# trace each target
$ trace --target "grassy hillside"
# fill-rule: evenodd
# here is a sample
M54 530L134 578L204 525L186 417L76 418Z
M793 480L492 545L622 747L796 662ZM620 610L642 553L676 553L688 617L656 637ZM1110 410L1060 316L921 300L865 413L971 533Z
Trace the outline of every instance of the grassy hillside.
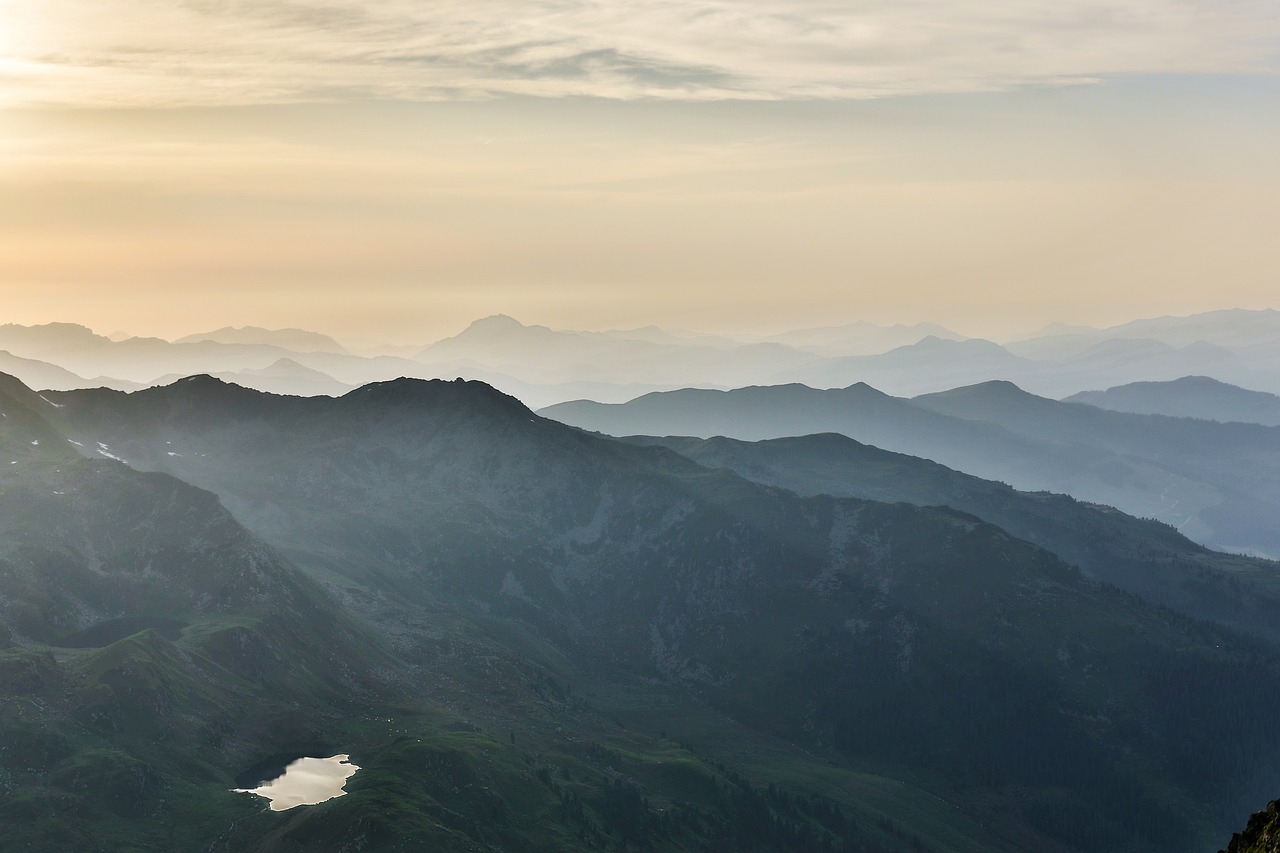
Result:
M667 737L762 789L824 778L821 795L909 830L937 849L1200 849L1219 835L1280 773L1280 747L1264 713L1280 696L1280 671L1270 647L1150 606L1113 588L1095 583L1049 553L963 512L824 497L802 498L694 464L663 448L628 446L536 417L516 402L478 383L401 381L366 387L339 400L287 400L198 379L132 395L92 392L58 395L60 421L87 448L102 442L136 466L162 470L216 492L240 519L338 591L351 606L396 637L397 651L423 668L442 706L493 733L518 729L583 731L611 719L658 743ZM480 675L454 658L459 638L470 636L480 674L495 655L529 660L590 705L589 722L564 723L555 707L532 702L505 677ZM741 736L730 744L714 730L731 722Z
M160 473L141 473L118 461L83 459L49 421L55 406L11 383L0 400L0 442L19 459L0 473L0 816L6 830L0 849L43 851L244 850L470 850L498 845L519 849L620 849L642 843L651 849L894 850L911 837L878 807L806 782L815 759L786 744L777 755L795 770L785 779L768 767L734 771L720 752L697 752L659 735L626 729L602 705L615 694L513 620L428 612L370 588L338 588L339 601L236 522L213 495ZM280 814L266 811L260 800L230 791L238 774L271 754L349 751L362 769L349 783L351 795L323 805ZM954 832L971 850L1015 848L975 824ZM684 695L682 705L694 712L705 705ZM895 783L869 776L871 787Z
M835 433L755 442L719 439L632 437L631 443L666 446L708 467L729 469L753 481L783 487L804 495L823 494L920 505L946 505L977 516L1053 552L1092 577L1131 591L1154 603L1275 640L1280 639L1280 563L1216 552L1194 543L1163 522L1130 517L1113 508L1076 501L1069 496L1044 492L1020 492L1005 484L973 477L930 461L877 449Z

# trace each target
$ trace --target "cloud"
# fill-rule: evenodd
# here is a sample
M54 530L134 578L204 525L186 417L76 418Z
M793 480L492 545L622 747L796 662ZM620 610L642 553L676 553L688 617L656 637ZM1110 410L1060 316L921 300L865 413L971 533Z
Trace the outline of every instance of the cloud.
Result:
M375 98L437 100L516 95L695 100L726 98L766 99L861 98L908 94L1002 90L1021 86L1093 82L1108 75L1178 73L1275 73L1280 62L1280 7L1271 0L867 0L390 0L190 0L162 3L146 0L13 0L0 6L0 103L126 106L272 103Z

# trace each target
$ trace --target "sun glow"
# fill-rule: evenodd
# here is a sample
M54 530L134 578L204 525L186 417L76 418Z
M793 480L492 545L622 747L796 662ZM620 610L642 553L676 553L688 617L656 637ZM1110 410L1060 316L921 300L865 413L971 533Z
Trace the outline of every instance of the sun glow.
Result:
M36 19L29 6L25 7L14 0L0 0L0 60L10 60L20 55L32 37L33 24Z
M41 39L39 20L29 7L24 7L10 0L0 0L0 106L11 106L19 101L21 91L27 88L32 79L41 76L45 70L44 64L33 59Z

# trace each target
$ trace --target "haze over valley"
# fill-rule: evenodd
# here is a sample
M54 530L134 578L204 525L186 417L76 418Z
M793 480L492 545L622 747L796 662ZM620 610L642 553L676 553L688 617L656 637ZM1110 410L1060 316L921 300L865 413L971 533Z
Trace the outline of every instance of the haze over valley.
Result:
M1280 312L1271 310L1228 311L1134 322L1104 329L1047 327L1042 334L999 342L962 336L934 323L882 326L864 322L772 334L733 336L649 327L591 332L550 329L498 315L474 321L456 335L415 346L345 348L331 337L295 329L226 328L167 340L118 333L108 338L76 324L0 325L0 367L38 387L63 390L101 386L132 390L203 372L261 390L294 395L339 395L361 384L395 378L472 378L486 381L536 408L577 399L622 403L649 391L702 387L725 390L750 385L804 384L817 388L843 388L861 381L893 396L914 396L992 380L1013 381L1026 391L1056 399L1138 382L1167 382L1193 375L1265 393L1280 394Z
M1273 0L1016 0L882 0L357 2L353 0L0 0L0 853L1275 853L1280 824L1280 117L1280 11Z
M357 355L324 334L240 327L169 340L100 336L79 325L0 326L11 369L0 396L5 722L6 821L39 850L115 837L240 849L503 845L519 849L617 849L641 843L665 849L873 850L1204 850L1219 842L1280 783L1280 748L1267 709L1280 699L1280 564L1273 520L1280 514L1280 428L1270 423L1274 396L1206 375L1249 358L1254 378L1276 375L1261 356L1280 341L1280 313L1239 311L1042 336L1004 347L930 326L838 326L747 340L681 331L560 332L495 316L408 355ZM244 769L269 757L351 756L336 799L277 812L237 798L262 781ZM1061 402L1015 385L1075 375L1083 388L1128 382ZM847 386L759 383L788 373L838 376ZM596 391L534 412L502 384L534 403ZM959 379L973 384L907 397L910 390ZM1113 344L1146 360L1100 359Z

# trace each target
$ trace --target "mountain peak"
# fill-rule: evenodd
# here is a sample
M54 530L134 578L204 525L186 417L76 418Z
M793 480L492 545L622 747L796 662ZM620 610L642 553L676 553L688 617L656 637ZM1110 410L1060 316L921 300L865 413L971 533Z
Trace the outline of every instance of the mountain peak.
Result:
M515 356L522 362L532 360L528 350L533 343L549 345L554 341L576 337L576 333L555 331L545 326L524 324L506 314L496 314L474 321L460 333L431 344L418 353L417 357L437 358L443 356L457 358L478 358L486 363L489 357L502 353L509 357Z
M58 322L39 325L25 326L11 323L0 325L0 349L5 349L18 356L26 358L40 358L48 354L93 347L110 341L82 325L73 323Z
M175 381L170 387L175 386L180 386L196 388L228 386L232 384L210 374L203 373L191 375Z
M992 341L982 338L967 338L961 339L945 338L930 334L908 347L920 350L946 350L1007 352L1003 347Z
M525 325L511 316L504 314L496 314L473 321L460 335L473 335L478 333L489 334L502 334L535 327Z
M297 328L271 329L248 325L240 327L229 326L207 332L188 335L173 342L179 344L214 343L247 346L270 346L300 352L346 353L345 349L334 339L324 334Z
M1037 399L1036 396L1026 391L1016 384L1007 380L990 380L935 393L920 395L911 399L921 401L935 399L983 399L993 401L1007 401Z
M469 327L524 327L524 324L507 314L499 313L475 320L471 323Z
M455 410L487 411L532 416L532 412L518 400L483 382L459 378L452 380L401 377L393 380L368 384L347 393L341 399L362 405L382 405L387 406L420 405L439 406Z
M198 374L178 379L166 385L157 385L134 393L138 395L153 396L160 399L179 400L198 406L232 405L236 401L265 396L262 392L237 384L209 374Z
M304 365L292 358L282 357L266 367L254 369L250 368L244 369L241 373L248 376L297 378L330 382L334 382L333 378L323 372Z
M869 384L863 381L859 381L846 387L842 390L848 393L870 397L883 398L887 398L891 396Z

